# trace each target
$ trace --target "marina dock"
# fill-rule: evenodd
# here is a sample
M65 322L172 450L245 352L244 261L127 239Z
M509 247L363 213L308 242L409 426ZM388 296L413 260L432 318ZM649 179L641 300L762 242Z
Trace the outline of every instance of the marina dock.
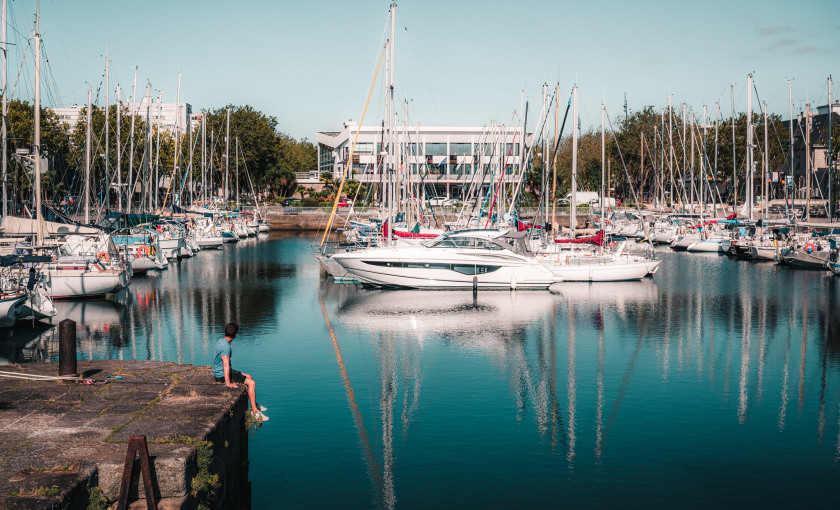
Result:
M79 380L69 381L20 379L24 376L57 376L59 363L27 364L21 367L3 366L3 388L0 392L0 508L87 508L88 504L104 496L111 505L119 500L130 437L145 435L158 508L192 508L203 499L215 502L214 508L233 507L246 508L250 506L250 488L248 480L248 432L245 421L248 404L244 385L236 390L215 383L210 368L159 361L114 361L78 361ZM128 491L129 508L147 508L140 460L136 460Z

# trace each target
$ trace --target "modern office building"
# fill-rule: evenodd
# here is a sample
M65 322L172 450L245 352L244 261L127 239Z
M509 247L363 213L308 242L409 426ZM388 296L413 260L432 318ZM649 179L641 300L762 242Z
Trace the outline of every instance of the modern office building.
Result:
M140 103L122 103L123 107L127 109L129 115L133 113L145 120L147 115L151 124L160 126L164 130L174 132L177 128L179 132L185 132L192 115L192 106L188 103L171 103L159 102L153 98L144 98ZM67 123L74 130L83 115L83 109L86 105L74 105L71 107L51 109L59 116L60 121ZM102 109L105 105L97 105Z
M426 194L458 198L468 186L483 183L488 186L492 180L501 178L508 183L515 182L519 174L522 155L523 134L520 127L505 126L473 127L427 126L397 126L394 133L398 155L397 167L414 182L423 182ZM383 146L387 149L387 139L383 145L383 137L388 131L381 126L360 126L353 122L345 122L341 131L325 131L316 133L318 148L318 171L338 177L351 165L352 177L364 184L379 182L382 177ZM525 134L525 143L530 144L532 134ZM353 155L350 161L351 146Z

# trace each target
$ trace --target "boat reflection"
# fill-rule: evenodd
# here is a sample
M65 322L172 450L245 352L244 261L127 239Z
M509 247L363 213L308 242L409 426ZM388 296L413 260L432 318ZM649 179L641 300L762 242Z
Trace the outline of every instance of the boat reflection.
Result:
M728 408L738 427L751 423L753 410L770 404L775 410L774 426L782 433L794 414L816 420L814 429L820 442L840 424L840 410L829 396L837 394L838 350L840 324L833 311L813 301L813 286L828 286L826 293L836 295L837 282L819 278L801 284L802 275L790 272L772 275L791 285L784 293L760 279L735 272L660 281L647 280L609 284L563 283L546 292L465 292L397 290L373 290L321 281L321 296L347 335L371 338L378 356L382 447L382 464L369 470L384 477L373 479L379 507L396 500L390 462L399 455L393 451L394 408L409 400L416 409L424 376L420 356L430 347L465 349L483 353L504 369L517 420L531 423L550 451L562 454L570 471L583 461L581 446L588 443L592 461L598 463L610 448L610 434L626 435L636 425L631 417L637 409L622 410L626 402L638 403L645 395L688 384ZM659 402L664 408L651 410L669 420L674 402ZM840 427L833 450L840 459ZM411 421L403 406L403 427ZM695 261L686 273L701 271Z

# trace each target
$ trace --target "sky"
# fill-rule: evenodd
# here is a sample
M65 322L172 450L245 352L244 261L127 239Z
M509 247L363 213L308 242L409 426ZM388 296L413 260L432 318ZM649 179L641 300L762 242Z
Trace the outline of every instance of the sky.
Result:
M613 119L623 115L625 94L630 112L651 104L656 108L685 103L700 117L705 104L711 113L719 100L722 118L728 118L733 95L737 112L747 109L747 73L753 73L760 100L768 102L768 111L789 118L788 79L792 80L794 111L827 103L829 74L840 78L840 3L836 0L750 0L565 2L546 0L403 0L397 3L395 96L401 121L406 100L409 122L430 125L514 124L523 101L529 102L529 130L533 129L542 104L542 84L561 85L560 104L564 107L575 82L579 88L581 125L599 126L601 101ZM228 105L249 105L278 119L278 129L294 137L314 140L316 131L340 130L343 121L360 119L384 40L389 0L309 1L267 0L205 1L41 0L41 29L46 59L42 93L44 105L60 107L86 103L89 84L99 105L105 105L105 56L110 57L111 102L120 83L124 100L131 92L135 65L138 69L138 99L148 83L168 101L174 101L181 73L181 100L191 104L194 112ZM34 27L35 0L9 0L9 86L15 98L32 98L32 48L26 42ZM364 124L379 123L383 117L384 74L380 71Z

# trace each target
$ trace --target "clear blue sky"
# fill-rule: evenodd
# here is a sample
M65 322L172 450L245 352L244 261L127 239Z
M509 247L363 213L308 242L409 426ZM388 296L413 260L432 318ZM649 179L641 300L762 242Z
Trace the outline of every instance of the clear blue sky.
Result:
M720 99L725 117L730 109L729 85L734 85L736 110L746 109L746 75L754 71L757 89L772 111L788 116L787 78L793 78L793 94L797 110L808 97L813 105L826 103L828 74L840 79L837 51L840 46L840 4L837 0L664 2L656 0L583 2L529 0L511 1L405 0L398 3L396 100L409 99L410 120L426 124L485 125L495 120L508 125L520 104L520 90L538 112L543 82L560 83L563 105L575 80L579 85L583 126L599 124L602 98L613 117L620 116L626 92L630 110L649 105L666 106L670 91L674 105L686 102L698 113ZM45 80L44 103L51 107L85 103L88 83L100 88L106 51L111 58L111 85L121 84L125 95L130 92L134 65L139 66L138 88L162 89L165 101L174 101L179 73L183 73L181 98L198 110L231 104L248 104L279 119L279 129L297 138L314 138L315 131L337 129L343 120L359 119L382 39L389 4L387 0L327 1L218 0L185 1L41 0L41 28L50 70ZM24 36L32 31L35 0L17 0L11 3L11 28ZM10 87L14 82L26 40L10 34ZM31 67L26 63L14 96L30 99L32 92ZM377 89L365 123L382 118L381 90Z

